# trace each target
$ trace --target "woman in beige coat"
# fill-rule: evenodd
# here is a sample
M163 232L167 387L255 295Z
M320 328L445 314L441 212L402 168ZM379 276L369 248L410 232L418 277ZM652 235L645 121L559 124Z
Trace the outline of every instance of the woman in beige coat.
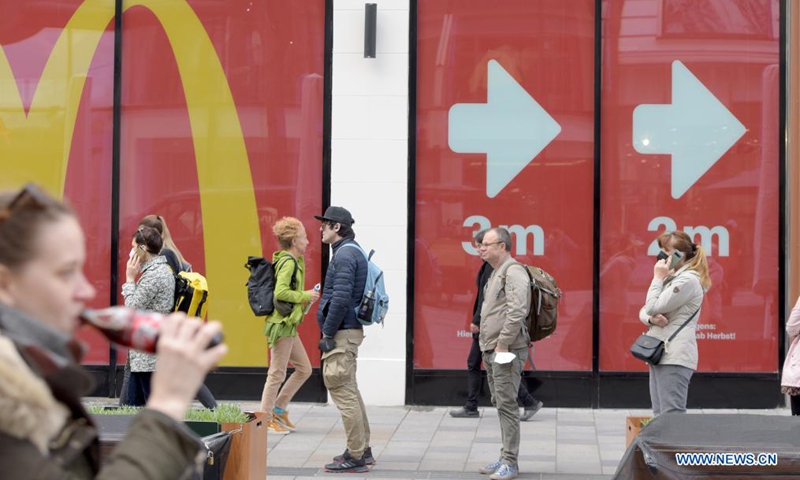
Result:
M695 334L704 294L711 286L706 255L703 247L692 242L691 238L683 231L665 232L658 239L658 244L667 257L656 262L652 281L648 290L645 304L640 311L640 320L650 327L647 334L666 342L676 331L680 330L674 338L665 345L665 351L658 365L649 365L650 394L654 415L670 412L685 413L690 379L698 365L698 351Z

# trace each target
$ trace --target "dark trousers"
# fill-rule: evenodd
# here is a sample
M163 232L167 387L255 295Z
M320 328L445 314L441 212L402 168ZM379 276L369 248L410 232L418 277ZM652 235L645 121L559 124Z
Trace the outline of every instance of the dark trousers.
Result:
M800 416L800 396L790 395L791 414L794 416Z
M478 409L478 398L482 384L482 375L481 371L482 355L477 334L473 336L473 340L467 360L468 382L468 395L465 409L473 411ZM523 407L530 407L536 404L537 400L529 393L525 386L524 382L521 381L518 391L517 400L518 404Z
M150 387L152 372L131 372L128 385L128 405L135 406L144 406L149 398L150 392Z
M197 393L196 399L206 408L211 409L217 408L218 404L210 390L203 383ZM129 395L130 373L130 366L127 362L124 371L123 382L120 393L119 405L129 405L128 393Z

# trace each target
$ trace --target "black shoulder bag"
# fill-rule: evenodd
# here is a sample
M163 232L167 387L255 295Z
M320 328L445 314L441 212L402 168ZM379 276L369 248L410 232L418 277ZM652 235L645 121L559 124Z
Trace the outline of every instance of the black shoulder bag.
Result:
M634 357L652 365L657 365L660 361L664 352L666 344L672 341L677 334L699 313L700 307L668 338L666 342L657 338L644 334L639 336L630 348L630 352Z

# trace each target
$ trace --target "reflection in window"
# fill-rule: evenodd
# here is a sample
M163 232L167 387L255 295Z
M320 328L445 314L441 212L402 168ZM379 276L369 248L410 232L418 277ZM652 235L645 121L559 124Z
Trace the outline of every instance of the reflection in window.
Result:
M662 9L662 36L691 36L696 37L698 32L710 35L754 36L768 39L773 37L772 7L773 1L767 0L663 0Z

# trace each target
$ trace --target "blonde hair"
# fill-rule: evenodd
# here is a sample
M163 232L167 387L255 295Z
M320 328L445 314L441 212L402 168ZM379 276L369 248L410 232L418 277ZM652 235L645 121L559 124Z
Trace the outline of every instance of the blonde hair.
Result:
M145 226L153 228L160 233L163 240L163 247L168 248L175 253L181 265L184 265L188 263L185 259L172 239L171 235L166 222L162 216L153 214L151 214L142 218L142 219L139 223L140 226Z
M687 233L682 231L664 232L657 239L659 247L664 248L669 245L673 246L675 250L682 251L686 260L687 270L694 270L699 274L702 287L707 290L711 287L712 283L709 275L709 271L706 253L704 248L700 245L694 243Z
M304 227L301 221L293 217L283 217L274 224L273 228L273 232L277 239L282 250L289 250L292 246L292 241L299 236Z

